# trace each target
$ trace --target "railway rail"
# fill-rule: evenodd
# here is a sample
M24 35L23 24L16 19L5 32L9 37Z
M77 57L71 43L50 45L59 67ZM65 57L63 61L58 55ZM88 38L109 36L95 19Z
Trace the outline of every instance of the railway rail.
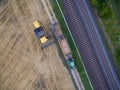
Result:
M66 17L67 20L73 34L75 40L81 52L81 55L84 61L86 67L88 71L88 73L94 86L95 90L120 90L119 83L118 79L117 78L113 68L111 64L110 63L108 56L105 50L104 46L102 42L102 40L98 32L99 32L94 21L89 8L88 6L87 0L61 0L63 1Z
M86 0L82 1L83 0L74 0L76 8L81 18L82 19L83 19L82 21L86 29L85 29L88 34L89 37L94 50L96 55L98 59L97 59L99 64L104 77L106 82L107 86L111 88L110 89L116 90L120 88L118 88L119 86L118 81L116 77L117 77L112 66L108 56L106 52L107 52L102 41L102 39L98 30L98 29L97 25L96 25L94 20L92 16L91 17L91 13L88 6L89 6ZM87 29L86 27L87 25ZM82 14L84 15L81 15Z

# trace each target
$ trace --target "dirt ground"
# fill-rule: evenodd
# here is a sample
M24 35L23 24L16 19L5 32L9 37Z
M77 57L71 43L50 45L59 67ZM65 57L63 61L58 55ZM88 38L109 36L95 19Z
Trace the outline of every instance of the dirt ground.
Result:
M0 54L0 90L73 90L75 89L70 75L67 69L63 64L62 60L61 60L59 51L56 45L57 44L53 44L47 48L43 50L40 49L40 45L38 43L35 35L33 31L34 29L33 22L36 20L40 20L44 25L47 30L49 30L51 22L50 21L42 3L41 0L1 0L0 3Z

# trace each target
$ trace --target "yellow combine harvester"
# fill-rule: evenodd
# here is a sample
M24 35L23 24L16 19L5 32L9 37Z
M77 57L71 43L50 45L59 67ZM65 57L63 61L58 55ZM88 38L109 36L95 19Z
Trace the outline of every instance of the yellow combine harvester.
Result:
M46 33L44 26L38 21L36 21L33 23L35 27L35 31L34 29L35 34L38 39L39 41L40 39L40 43L42 46L42 48L46 47L51 43L48 43L48 42L50 38L51 37L49 33Z
M47 37L46 32L43 26L39 21L36 21L33 23L36 29L34 31L38 39L40 39L40 43L42 44L47 42L48 40L48 35Z

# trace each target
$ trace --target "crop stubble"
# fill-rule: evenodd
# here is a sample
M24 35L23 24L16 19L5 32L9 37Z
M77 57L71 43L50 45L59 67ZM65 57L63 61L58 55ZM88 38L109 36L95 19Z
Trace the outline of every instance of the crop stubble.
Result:
M74 86L69 73L65 66L64 66L60 57L59 54L56 44L54 44L43 50L41 50L33 31L34 27L32 23L36 20L40 20L44 25L47 30L49 30L50 26L50 21L42 4L41 0L9 0L5 5L1 5L0 8L0 90L74 90Z

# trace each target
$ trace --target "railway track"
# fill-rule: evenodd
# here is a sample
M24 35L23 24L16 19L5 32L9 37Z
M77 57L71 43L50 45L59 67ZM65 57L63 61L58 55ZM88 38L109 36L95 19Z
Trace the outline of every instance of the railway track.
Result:
M81 18L82 19L84 19L81 21L85 23L83 23L86 28L85 29L88 34L92 45L94 49L96 55L98 59L97 59L99 64L104 77L106 82L107 86L111 88L109 89L115 90L119 89L119 86L118 81L116 77L117 77L111 64L109 60L109 58L106 52L107 52L102 41L102 37L101 39L98 29L94 23L96 22L94 20L93 22L93 17L91 16L91 12L88 11L90 11L88 6L89 6L87 2L84 0L85 1L79 0L74 0L76 8ZM84 15L81 15L82 14Z
M88 73L90 77L95 89L98 90L118 90L120 89L119 86L118 81L111 65L109 61L109 59L107 55L104 46L103 48L103 43L101 41L101 37L100 39L99 34L96 27L95 22L91 19L93 19L90 13L88 8L89 8L86 2L82 0L63 0L64 8L65 8L65 12L67 20L72 32L74 37L77 44L80 49L82 56L83 59L86 67L88 71Z

